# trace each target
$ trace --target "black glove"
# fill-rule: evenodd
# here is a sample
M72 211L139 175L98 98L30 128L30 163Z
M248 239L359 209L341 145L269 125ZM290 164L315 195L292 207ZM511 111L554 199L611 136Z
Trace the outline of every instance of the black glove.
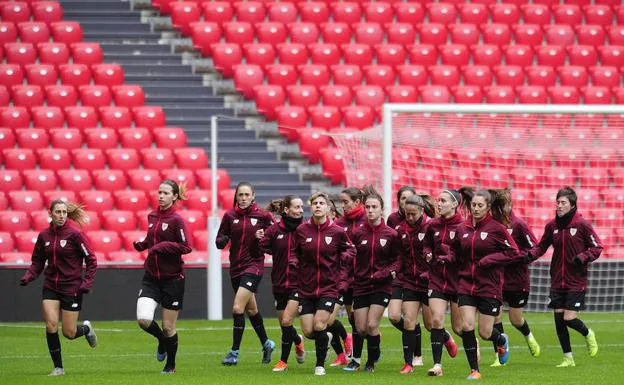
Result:
M531 253L529 252L527 252L523 258L523 260L525 264L529 264L533 262L535 259Z
M230 239L229 236L225 235L220 238L221 239L216 240L216 245L218 249L224 249L225 247L228 243Z
M27 277L22 277L20 280L19 285L21 286L25 286L29 283L27 279L25 278Z
M577 266L582 266L584 263L582 259L579 255L575 255L572 260Z
M78 291L79 295L86 294L90 292L90 289L89 289L85 287L81 286Z
M132 243L136 251L141 252L145 250L145 248L142 243L143 242L136 241Z

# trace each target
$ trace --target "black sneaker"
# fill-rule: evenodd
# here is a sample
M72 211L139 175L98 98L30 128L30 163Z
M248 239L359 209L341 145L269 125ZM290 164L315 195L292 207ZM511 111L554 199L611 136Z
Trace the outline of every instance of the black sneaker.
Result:
M374 373L375 369L374 363L371 363L367 362L365 366L365 372Z
M161 374L174 374L176 371L175 367L169 367L165 366L161 372Z
M360 370L360 364L354 360L352 360L342 369L345 371L356 372Z

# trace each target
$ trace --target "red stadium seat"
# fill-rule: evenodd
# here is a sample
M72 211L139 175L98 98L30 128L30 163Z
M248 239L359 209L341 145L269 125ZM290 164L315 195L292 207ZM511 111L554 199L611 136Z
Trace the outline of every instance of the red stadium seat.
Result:
M426 86L419 86L419 92L421 96L421 102L426 103L449 103L451 98L451 94L446 86L434 85Z
M299 77L301 85L310 85L318 87L323 85L327 85L330 80L330 75L328 69L326 65L318 64L307 64L298 66Z
M291 43L302 44L306 45L318 42L320 34L318 27L313 23L298 22L294 23L289 23L287 26L289 31L289 35Z
M408 85L399 85L397 86L392 86L386 87L386 94L390 103L414 103L418 102L418 96L416 88L412 86Z
M165 114L163 109L159 106L144 106L140 107L136 107L132 108L132 112L134 117L135 126L140 127L144 127L150 129L157 127L163 127L166 125L165 118Z
M134 212L145 210L149 209L150 203L148 197L144 191L140 190L122 190L114 192L115 204L115 208L119 210L128 210Z
M430 23L452 24L456 22L457 16L457 11L455 7L451 4L447 3L429 3L425 6L427 9L428 19Z
M392 4L395 9L395 14L398 22L405 23L414 24L423 23L425 16L424 10L422 5L418 3L405 3L400 2Z
M299 3L299 10L301 17L301 21L306 22L311 22L316 24L320 24L329 21L330 12L329 8L327 4L323 2L311 2L307 3ZM294 22L295 20L290 21Z
M26 190L22 191L12 191L8 193L9 200L12 210L30 212L43 209L43 200L39 191L31 191Z
M176 164L187 169L191 170L195 170L208 167L208 158L203 148L194 148L190 147L188 148L181 148L174 150L175 160L176 158Z
M346 65L336 65L331 67L333 81L335 85L340 85L353 86L362 84L363 75L360 67L356 65Z
M43 192L44 206L45 208L49 208L52 202L56 200L60 200L64 202L76 202L76 198L77 196L75 192L71 191L56 190L52 189L53 190L45 191ZM34 224L34 217L31 213L31 217Z
M3 21L19 23L29 21L31 15L30 8L27 2L11 2L2 4L0 16Z
M108 169L102 170L93 170L92 174L95 187L97 190L110 191L123 190L127 185L127 179L124 171L120 170Z
M219 24L212 22L195 22L190 24L191 32L191 36L194 48L198 50L202 53L202 56L209 56L211 53L211 45L219 42L222 36L222 32Z
M604 66L592 67L590 69L591 77L593 85L598 86L611 87L615 87L619 86L620 82L620 76L616 67L608 66Z
M511 169L511 174L514 180L514 188L538 189L542 187L543 181L541 173L538 169L534 169L526 167L524 168L519 168Z
M452 24L448 26L451 37L451 41L456 44L471 45L479 43L480 37L480 33L476 24Z
M38 238L38 232L34 231L17 231L15 235L16 244L15 245L18 252L28 253L33 251L34 247Z
M50 25L52 32L53 40L56 42L61 42L66 44L77 43L82 41L83 37L83 32L79 22L72 21L61 21L57 22L52 22Z
M72 54L73 64L79 64L90 65L102 63L103 59L103 53L101 47L99 43L89 42L78 42L70 44Z
M33 126L49 129L49 128L62 127L65 123L65 118L62 110L58 107L33 107L31 111L32 113Z
M58 170L57 173L59 184L62 190L66 190L73 191L77 193L86 190L90 190L92 186L92 180L90 175L87 170L81 170L75 169L73 170L67 169L65 170Z
M14 85L21 85L24 78L24 74L22 69L19 65L13 64L0 64L0 82L3 86L8 87Z
M320 88L324 105L340 107L351 105L353 98L353 94L350 88L346 86L340 85L331 85L329 86L323 86ZM316 106L316 103L312 104ZM354 89L355 92L355 86Z
M262 84L264 80L264 74L262 69L259 65L245 64L241 64L233 66L233 77L236 89L240 93L247 99L251 99L254 95L253 90L254 86Z
M529 66L525 67L525 70L527 78L527 83L531 86L554 86L556 82L557 77L554 68L549 66L541 66Z
M65 114L68 127L74 127L83 130L89 128L98 126L98 115L93 107L77 107L69 106L65 108Z
M139 190L146 191L148 194L158 189L161 179L158 169L136 169L132 170L128 170L129 187L134 190Z
M252 43L253 41L254 32L252 24L245 22L238 22L230 21L222 24L224 35L225 40L227 43L241 45L248 43ZM213 50L214 53L214 47Z
M310 129L304 129L299 131L299 145L301 153L303 156L307 157L310 163L315 164L320 161L320 149L329 147L330 143L330 139L329 136L325 135L323 131L312 128Z
M612 96L610 90L606 87L597 86L593 87L582 87L582 95L584 104L611 104L612 100ZM601 121L598 123L602 123Z
M536 24L541 25L550 23L551 14L550 9L547 5L541 4L524 4L520 6L522 13L522 19L525 24Z
M211 190L189 190L187 193L188 198L187 202L187 206L190 210L194 210L201 211L206 213L210 211L212 207L211 200Z
M570 46L566 49L568 56L570 65L575 65L588 67L593 66L597 64L598 57L595 48L591 46L585 45L573 45L575 46Z
M383 42L384 35L384 31L381 25L377 23L367 22L361 22L352 24L355 43L362 44L372 45L379 44Z
M89 68L86 64L67 64L59 66L61 82L62 84L77 87L84 85L89 85L91 82L91 72Z
M530 46L526 45L513 45L504 47L505 51L505 63L508 65L516 65L524 67L527 66L531 66L533 63L533 52Z
M437 51L434 45L427 44L415 44L411 46L409 51L410 61L414 65L419 65L423 66L434 65L438 62Z
M584 67L580 66L576 66L566 65L568 66L559 67L558 70L559 79L562 86L567 86L580 87L586 85L588 81L588 75L587 71Z
M428 69L430 76L432 85L438 85L451 86L459 84L460 76L459 72L457 67L452 65L440 65L436 66L430 66Z
M194 246L198 251L208 251L208 242L209 240L208 235L208 231L202 230L197 231L193 232ZM189 255L195 253L191 253L184 258L188 258Z
M19 29L20 41L23 43L30 43L34 44L41 43L47 43L50 38L50 31L45 23L41 22L22 22L17 25L18 31Z
M416 30L412 24L404 23L390 23L385 25L388 43L394 44L398 44L407 45L412 44L416 39ZM342 42L343 44L346 42Z
M144 168L160 170L171 168L174 166L174 159L173 155L172 150L168 149L158 148L147 148L140 151L142 155L143 159L143 164Z
M198 182L200 190L201 189L209 190L213 189L212 182L212 173L211 169L205 169L201 170L196 170L196 178ZM231 185L231 179L226 170L218 169L217 172L217 190L221 191L229 189Z
M610 45L608 46L604 46L598 47L598 50L601 64L605 66L614 66L619 67L624 65L624 47L620 46Z
M549 87L548 90L550 97L551 102L555 104L578 104L580 101L580 96L578 91L575 87L569 86L556 86L552 87Z
M98 108L101 124L103 127L107 127L117 129L131 127L132 125L132 116L129 109L126 107L103 106Z
M186 183L186 187L189 189L195 188L196 181L195 174L192 170L175 168L166 169L161 171L163 179L170 179L175 181L178 183Z
M379 86L373 85L367 85L365 86L357 86L353 88L355 104L360 105L368 106L374 108L381 106L385 100L385 94L383 88Z
M235 2L234 7L236 12L236 16L238 21L254 23L264 20L266 13L263 2L250 1L245 2Z
M121 170L126 170L130 169L139 168L141 163L140 158L136 149L128 148L109 148L111 149L106 149L106 153L108 161L108 165L110 169Z
M203 9L203 17L206 22L213 22L218 23L227 22L233 19L234 13L233 7L230 2L220 1L213 2L202 2L201 5Z
M342 183L344 180L344 168L341 154L340 149L334 148L327 148L322 150L321 151L321 161L323 169L323 173L326 178L330 179L332 184L334 185Z
M417 29L420 39L420 43L424 44L441 45L446 43L448 36L448 30L444 24L436 23L427 23L423 24L418 24Z
M187 138L183 128L175 127L167 127L165 128L159 128L154 130L154 135L156 146L160 148L171 148L169 149L183 148L187 147ZM131 129L130 132L131 132L135 129Z
M39 52L39 62L42 64L48 64L57 65L67 64L69 60L70 54L69 50L65 44L61 43L50 43L46 42L37 44L37 48Z
M279 106L275 108L276 118L278 125L278 129L281 135L285 136L289 142L293 142L296 138L297 132L297 128L306 126L308 118L307 115L306 108L299 106Z
M380 2L378 3L367 3L363 4L365 18L367 22L379 23L382 24L391 23L394 18L394 11L391 4L387 3Z
M356 2L337 2L332 4L331 4L333 19L335 22L339 22L351 24L359 22L361 18L362 13L359 4Z
M191 233L195 231L204 230L207 228L207 222L206 215L202 211L190 210L179 210L178 213L185 221L187 225L188 229Z
M517 87L517 91L518 99L519 103L524 104L546 104L548 101L548 95L545 88L541 86L521 86Z
M90 66L93 75L94 83L97 85L102 85L110 87L123 84L124 80L124 73L123 69L120 65L116 64L94 64Z
M585 45L596 46L600 46L605 44L606 40L606 35L601 25L579 25L575 27L578 44Z
M91 107L97 108L111 105L112 101L112 94L110 91L109 87L102 85L83 85L78 88L79 90L81 105Z
M483 100L483 94L480 86L470 85L465 85L463 86L453 86L451 89L455 103L481 103Z
M340 111L337 107L333 106L313 106L308 108L308 112L310 117L311 123L312 126L328 130L329 129L340 126L341 122L341 116ZM299 130L300 133L306 131L306 129L302 130Z
M268 120L276 120L276 108L279 106L284 104L286 99L286 95L282 86L272 85L259 85L254 87L257 111L265 115Z
M144 264L145 257L143 254L133 251L114 251L105 255L106 261L115 264L135 266Z
M73 164L76 169L92 170L101 169L105 167L106 163L106 158L103 153L101 149L93 149L80 148L71 150L72 154Z
M377 65L384 65L395 66L404 64L406 55L402 45L400 44L383 44L375 46L375 50L377 61Z
M4 159L4 168L8 170L14 169L15 170L34 169L37 163L37 158L31 149L10 148L2 150L2 154Z
M514 32L514 39L516 44L522 44L527 45L538 46L542 44L543 38L543 32L540 25L532 24L519 24L511 26Z
M355 106L345 106L341 108L342 113L346 128L347 127L352 127L360 129L370 128L374 124L375 120L375 116L373 112L373 108L370 106L360 105Z
M85 130L85 140L88 148L95 148L104 150L113 148L117 148L119 142L117 134L114 129L106 128L90 128Z
M478 25L483 23L487 23L489 16L489 11L485 4L469 3L468 4L464 3L457 6L459 10L461 22L471 24Z
M57 170L70 168L71 164L71 158L69 155L68 150L61 148L39 148L37 152L39 160L39 167L42 169Z
M243 44L244 55L246 59L246 65L256 65L263 69L265 68L265 66L273 64L275 61L276 54L272 44L266 43L253 43L249 44Z
M189 1L187 2L173 2L172 5L171 14L172 26L181 32L182 36L190 36L191 32L190 24L194 22L200 21L201 11L198 3Z
M14 147L16 143L15 136L13 132L10 128L0 128L0 150L8 148L12 148Z
M462 67L464 84L468 85L477 86L484 86L491 85L493 77L491 70L488 66L478 65L471 65Z
M372 64L373 57L373 53L372 49L369 45L363 44L346 44L342 45L344 64L360 65L361 66Z
M105 255L110 253L117 252L121 249L122 244L118 232L114 231L88 231L86 235L90 241L93 249L105 254Z
M488 44L492 44L500 46L509 44L511 40L511 34L510 30L509 25L505 24L490 23L481 25L481 30L483 39L483 43Z
M411 176L413 181L418 183L419 188L429 191L437 191L441 189L443 185L443 181L442 177L437 169L433 168L426 168L424 169L415 169L411 171Z
M440 48L440 55L442 64L447 65L453 65L458 66L467 65L469 61L470 57L467 47L465 45L455 44L448 44Z
M150 133L147 129L143 128L126 128L119 130L119 135L122 147L126 149L134 149L138 150L146 148L150 148L152 144L152 138Z
M615 45L620 45L618 46L624 45L624 26L622 25L617 25L613 26L609 26L605 28L607 31L609 39L610 44Z
M331 22L327 23L323 23L320 25L321 29L321 34L325 43L340 45L347 44L351 43L352 33L349 24L341 22Z
M4 53L8 64L17 64L23 67L29 64L33 64L36 62L38 54L36 49L32 43L6 43L4 46Z
M501 51L499 47L495 45L475 45L471 47L472 52L473 64L487 66L491 67L500 64L502 60L502 55Z
M141 241L145 239L147 233L143 230L139 231L135 230L133 231L125 231L121 233L122 240L124 248L129 251L134 249L133 243L137 241ZM144 220L143 218L139 218L140 221Z
M0 127L17 128L28 127L30 124L30 117L28 111L25 107L5 107L0 110Z
M319 94L315 86L307 85L291 85L286 88L290 105L295 106L310 107L318 104L319 98Z
M78 95L74 87L70 86L60 85L50 85L45 87L45 91L47 103L48 106L58 107L63 108L69 106L76 106L78 99Z
M515 4L508 4L504 3L502 4L494 4L490 5L490 15L493 23L511 24L515 24L519 22L520 16L520 12L518 8Z
M573 44L575 39L575 34L573 29L570 25L556 24L544 26L545 35L546 43L550 45L554 45L565 46Z
M582 23L583 16L580 7L577 5L555 5L553 8L554 23L558 24L577 25Z
M29 216L26 212L14 210L8 211L0 211L0 231L14 233L18 231L25 231L30 230L30 220Z
M565 52L564 47L559 46L547 45L543 45L545 46L536 47L537 62L540 65L555 67L561 66L565 65Z
M145 101L145 96L142 87L138 85L127 85L113 86L112 90L114 97L115 105L129 108L144 105Z
M13 22L1 21L0 24L0 44L3 45L7 43L17 42L18 35L17 28Z
M290 65L275 64L266 66L265 71L269 85L275 85L283 87L297 83L297 72L294 66Z
M522 67L514 65L505 65L503 66L498 66L494 67L494 73L496 77L496 81L498 85L503 85L510 86L514 87L519 86L524 84L524 72Z
M26 107L28 108L36 106L42 106L44 102L44 95L40 86L34 85L15 85L11 87L13 98L12 96L13 105L16 106Z
M2 253L13 252L14 244L13 238L9 232L0 232L0 253ZM0 259L3 263L4 259Z
M137 220L133 211L127 211L116 209L118 210L104 211L101 213L103 225L103 229L107 231L118 231L116 232L132 231L137 229Z
M367 85L373 85L385 87L395 84L395 75L394 71L392 67L388 65L372 65L363 67Z

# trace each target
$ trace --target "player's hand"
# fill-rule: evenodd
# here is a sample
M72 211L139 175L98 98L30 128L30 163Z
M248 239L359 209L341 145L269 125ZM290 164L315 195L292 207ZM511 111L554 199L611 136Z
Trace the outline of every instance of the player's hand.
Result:
M260 229L256 231L255 235L257 239L262 239L264 236L264 229Z
M582 266L584 263L582 259L579 255L575 255L572 260L573 260L574 264L576 264L578 266Z
M524 255L523 260L525 264L529 264L533 262L535 259L533 255L529 252L528 252Z
M26 286L29 282L26 277L22 277L20 280L19 285L22 286Z
M230 239L229 236L225 235L216 241L216 245L218 249L224 249L225 247L228 243Z
M136 242L133 242L133 247L134 247L136 251L141 252L145 250L145 247L144 247L142 242L138 241L134 241Z
M433 257L432 253L428 253L425 255L425 259L427 263L430 263Z

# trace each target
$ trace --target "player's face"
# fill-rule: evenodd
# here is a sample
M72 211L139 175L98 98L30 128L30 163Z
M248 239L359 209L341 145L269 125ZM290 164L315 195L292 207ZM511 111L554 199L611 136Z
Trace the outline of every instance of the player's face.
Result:
M158 191L158 202L160 209L165 210L172 206L173 202L177 199L177 194L173 194L173 189L170 185L166 184L160 184Z
M255 196L252 190L249 186L243 185L238 188L236 194L236 201L239 208L244 209L250 206L255 198Z
M486 216L489 211L489 206L486 201L485 197L479 196L475 196L472 200L471 205L471 209L473 217L478 221L486 217Z
M367 218L370 223L375 223L380 219L382 215L382 211L381 202L376 198L368 198L365 203L365 209L367 214Z
M404 210L406 200L411 196L413 195L413 192L409 190L407 190L403 192L402 193L399 200L399 206L401 210Z
M557 201L557 208L556 213L557 211L557 216L561 217L568 213L571 209L572 207L570 202L568 198L566 197L560 197Z
M321 219L327 216L329 210L328 207L327 203L324 197L318 197L312 201L310 205L313 216L317 219Z
M301 199L297 198L292 200L290 205L285 211L286 215L287 215L293 218L301 218L303 215L303 202Z
M451 215L454 215L457 204L449 194L444 192L439 195L437 204L440 215L444 217L447 217Z
M353 201L346 193L341 193L340 196L340 201L342 202L343 206L344 213L347 214L356 207L360 202L360 200Z
M58 227L63 226L66 222L68 214L67 205L63 203L57 203L52 208L50 212L50 216L53 224Z
M405 219L408 224L413 225L423 216L424 210L420 207L416 205L412 204L408 204L410 205L405 205L404 209L405 211Z

